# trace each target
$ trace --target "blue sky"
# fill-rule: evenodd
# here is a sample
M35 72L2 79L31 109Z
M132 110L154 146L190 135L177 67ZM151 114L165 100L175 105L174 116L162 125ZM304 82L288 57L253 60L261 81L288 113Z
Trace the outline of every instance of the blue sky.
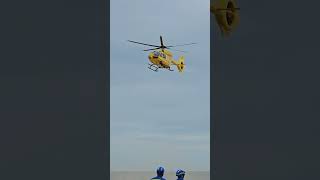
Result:
M186 1L180 0L111 0L110 26L111 48L111 95L111 141L110 145L111 155L111 170L137 170L146 171L153 170L159 165L163 165L168 171L182 168L190 171L209 170L210 146L210 36L210 27L209 0L190 0ZM145 46L130 43L125 40L132 40L159 45L159 35L163 35L164 45L172 45L196 42L196 45L181 47L176 47L189 53L174 52L174 59L184 54L186 66L183 74L177 73L176 66L174 72L163 70L153 72L147 68L149 62L147 57L149 52L144 52Z

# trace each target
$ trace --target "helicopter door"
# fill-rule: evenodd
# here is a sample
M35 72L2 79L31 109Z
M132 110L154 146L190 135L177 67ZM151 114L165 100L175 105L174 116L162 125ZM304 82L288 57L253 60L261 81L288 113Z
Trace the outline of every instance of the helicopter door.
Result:
M160 53L160 56L165 59L166 59L166 55L164 53Z
M158 51L154 51L153 55L155 55L153 56L157 58L159 56L159 52Z

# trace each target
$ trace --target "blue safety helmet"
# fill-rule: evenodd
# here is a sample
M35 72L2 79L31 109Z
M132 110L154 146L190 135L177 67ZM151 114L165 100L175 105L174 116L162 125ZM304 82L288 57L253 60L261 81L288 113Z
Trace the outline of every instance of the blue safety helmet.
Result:
M179 177L184 177L185 173L186 172L180 169L176 171L176 176Z
M162 177L164 175L164 171L165 171L163 167L158 167L157 171L157 175Z

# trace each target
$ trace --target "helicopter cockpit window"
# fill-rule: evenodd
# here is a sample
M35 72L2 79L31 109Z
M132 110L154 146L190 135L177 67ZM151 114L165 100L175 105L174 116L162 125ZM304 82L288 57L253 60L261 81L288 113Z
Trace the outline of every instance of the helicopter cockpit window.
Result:
M159 56L159 52L158 51L154 51L154 56L157 57Z
M166 58L166 55L164 53L160 53L160 56L164 58Z
M165 58L166 60L166 55L164 54L163 53L163 58Z

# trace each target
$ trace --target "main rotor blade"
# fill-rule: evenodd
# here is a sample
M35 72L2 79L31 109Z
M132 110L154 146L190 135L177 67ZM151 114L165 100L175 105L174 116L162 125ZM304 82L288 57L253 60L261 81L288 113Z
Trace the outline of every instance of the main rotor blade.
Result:
M160 46L159 48L155 48L143 50L144 51L149 51L154 50L161 49Z
M165 46L167 47L171 47L184 46L195 44L198 44L196 43L187 43L189 44L184 44L171 46Z
M187 53L187 51L177 50L178 49L166 48L174 51L175 51Z
M161 47L164 47L163 43L162 36L160 36Z
M160 47L160 46L148 44L138 42L134 41L128 40L130 42L143 45L154 47Z

